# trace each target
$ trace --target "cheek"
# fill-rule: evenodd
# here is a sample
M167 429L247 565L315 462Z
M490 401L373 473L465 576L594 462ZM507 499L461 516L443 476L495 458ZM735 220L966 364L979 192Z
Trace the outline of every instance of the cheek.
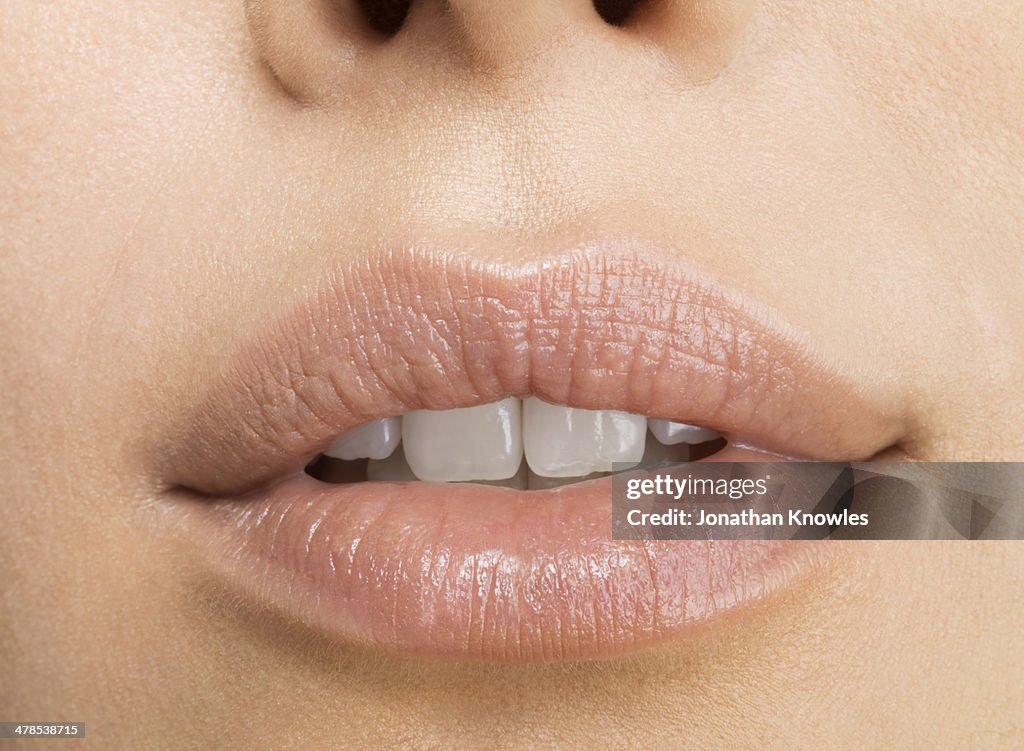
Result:
M1 117L6 137L0 187L16 208L0 225L5 246L12 249L13 265L4 269L18 281L14 299L23 309L44 304L48 315L29 317L31 327L52 326L41 334L57 342L76 335L86 315L102 314L123 292L133 304L144 297L119 276L134 265L154 239L145 232L148 217L166 210L166 197L195 179L190 173L200 157L201 136L222 127L223 113L235 103L229 100L225 50L211 47L209 39L225 39L225 28L240 27L223 10L227 4L184 3L172 11L155 3L141 3L128 7L107 2L66 6L47 13L48 23L41 23L31 3L17 2L4 13L2 34L7 42L0 49L4 101L19 103ZM181 217L163 243L163 263L189 233L188 217Z
M0 299L0 336L8 349L0 365L0 382L5 394L26 407L16 415L9 450L40 456L68 435L89 444L92 463L111 461L120 421L147 415L160 392L127 385L144 369L174 371L174 361L158 363L154 346L175 331L176 286L210 278L198 271L196 259L208 255L209 244L232 248L233 214L227 207L215 212L202 193L232 195L227 186L241 146L226 135L245 118L245 88L230 84L244 74L242 52L246 39L241 11L228 3L186 2L171 8L153 1L126 6L109 2L67 4L48 10L43 21L33 2L11 2L0 18L0 92L3 101L18 103L1 115L0 192L3 205L15 208L0 220L0 246L5 248ZM202 231L213 227L208 245L199 240Z
M1024 9L1019 4L989 3L917 2L893 4L872 1L853 4L815 4L805 20L826 40L865 102L882 114L896 140L915 151L915 157L925 165L934 160L957 162L965 158L964 143L984 153L988 142L996 138L1004 154L1010 138L1020 147L1024 133L1018 116L1023 80L1020 40L1024 34ZM788 15L799 13L787 7L782 11Z

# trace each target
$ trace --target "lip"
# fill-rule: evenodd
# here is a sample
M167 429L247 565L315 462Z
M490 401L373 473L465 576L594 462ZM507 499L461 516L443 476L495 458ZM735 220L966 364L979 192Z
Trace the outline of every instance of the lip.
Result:
M443 409L532 394L568 406L620 410L702 424L777 454L834 460L866 459L896 443L903 427L892 411L870 403L851 382L821 362L812 346L778 317L683 264L660 261L666 255L636 242L604 242L528 263L479 262L466 255L415 250L375 254L337 268L282 318L266 326L233 358L217 385L167 438L158 472L168 480L167 500L184 512L189 543L223 586L270 605L330 639L410 654L504 661L558 660L609 657L677 639L822 569L839 548L836 544L774 541L663 542L611 540L611 482L602 480L542 491L424 483L323 484L301 473L306 462L337 435L365 421L422 408ZM727 461L763 460L766 455L731 447L714 458Z

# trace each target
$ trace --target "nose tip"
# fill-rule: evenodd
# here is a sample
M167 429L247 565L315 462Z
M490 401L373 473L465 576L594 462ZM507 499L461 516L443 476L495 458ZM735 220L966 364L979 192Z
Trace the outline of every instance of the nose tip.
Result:
M428 24L441 23L446 47L453 53L453 60L484 73L506 76L515 74L525 61L538 60L546 50L574 39L578 42L601 32L605 23L590 0L518 0L499 4L491 0L423 0L419 11L409 22L413 32L417 21L424 20Z
M755 0L512 0L504 3L493 0L246 0L246 15L260 54L286 90L305 100L328 98L356 59L367 59L379 47L409 45L432 50L432 65L441 60L489 74L514 75L528 60L542 62L545 51L561 45L610 44L625 54L647 54L654 48L684 84L712 78L727 66L741 40Z

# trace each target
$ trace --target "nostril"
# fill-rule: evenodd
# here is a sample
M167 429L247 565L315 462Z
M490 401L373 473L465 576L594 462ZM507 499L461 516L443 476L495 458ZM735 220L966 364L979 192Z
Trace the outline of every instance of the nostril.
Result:
M357 4L371 27L377 32L385 36L394 36L402 27L409 12L411 0L356 0Z
M606 22L611 25L618 26L624 25L639 3L639 0L593 0L594 8L602 18Z
M368 23L377 32L386 36L394 36L401 28L409 12L412 0L355 0ZM640 0L593 0L594 8L606 23L616 26L625 25Z

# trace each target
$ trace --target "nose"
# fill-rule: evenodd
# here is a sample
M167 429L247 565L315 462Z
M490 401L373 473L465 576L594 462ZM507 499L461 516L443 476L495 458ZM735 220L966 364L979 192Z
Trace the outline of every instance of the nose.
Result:
M378 58L385 50L411 52L404 59L452 66L460 71L507 78L522 73L526 68L550 65L559 53L571 48L604 46L620 60L622 54L659 58L681 84L694 84L714 78L727 67L739 46L756 0L246 0L246 17L259 53L284 88L301 100L314 101L332 98L357 69Z

